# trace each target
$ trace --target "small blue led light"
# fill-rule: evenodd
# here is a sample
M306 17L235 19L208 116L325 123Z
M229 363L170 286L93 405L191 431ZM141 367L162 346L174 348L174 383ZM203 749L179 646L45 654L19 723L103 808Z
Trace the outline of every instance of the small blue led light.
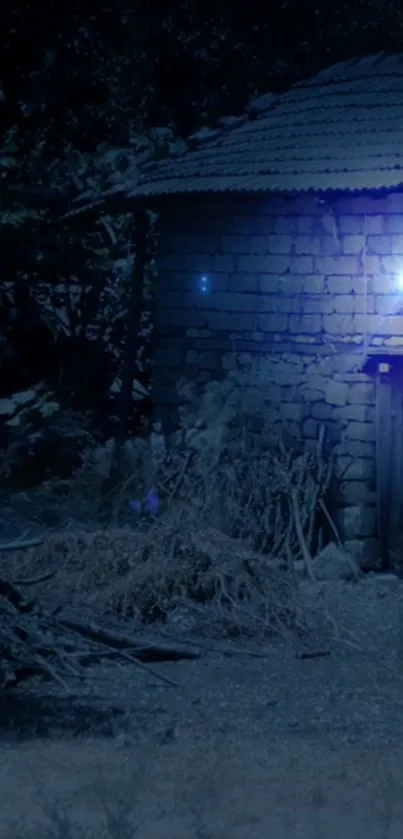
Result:
M199 292L203 295L207 295L211 293L211 281L209 276L204 274L198 278L198 284Z

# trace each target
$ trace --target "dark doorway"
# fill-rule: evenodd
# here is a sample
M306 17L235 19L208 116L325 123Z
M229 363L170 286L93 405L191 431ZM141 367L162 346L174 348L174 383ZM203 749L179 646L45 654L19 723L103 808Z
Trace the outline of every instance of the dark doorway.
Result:
M377 357L372 359L375 363L376 385L376 470L378 531L381 561L384 570L403 570L403 347L389 353L377 352Z

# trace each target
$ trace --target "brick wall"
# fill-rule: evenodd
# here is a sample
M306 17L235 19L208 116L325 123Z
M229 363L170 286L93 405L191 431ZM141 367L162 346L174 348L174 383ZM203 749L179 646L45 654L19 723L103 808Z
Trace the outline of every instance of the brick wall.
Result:
M253 362L254 375L249 384L251 410L264 401L274 420L286 421L292 434L299 438L316 439L320 424L325 422L330 440L336 447L339 470L345 474L340 490L339 521L351 547L357 548L356 537L367 537L359 546L368 556L376 548L371 538L375 531L375 464L374 381L362 371L367 346L403 347L403 290L399 294L398 275L403 269L403 193L380 198L350 197L320 201L311 196L292 198L246 198L222 196L171 201L161 215L154 396L163 420L174 410L177 399L174 381L183 376L202 382L211 377L234 375L234 370ZM210 294L200 293L200 276L209 277Z

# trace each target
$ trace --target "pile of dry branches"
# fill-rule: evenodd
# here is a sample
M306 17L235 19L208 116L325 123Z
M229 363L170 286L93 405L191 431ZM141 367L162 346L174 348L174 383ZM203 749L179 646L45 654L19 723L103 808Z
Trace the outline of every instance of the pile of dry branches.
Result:
M266 636L297 623L295 591L301 575L316 577L316 557L327 540L340 541L326 504L332 477L332 461L325 453L323 427L315 447L300 451L272 436L268 428L263 434L232 423L231 415L209 403L203 417L184 428L158 459L144 444L136 456L118 499L128 511L131 499L140 497L152 488L159 498L159 509L151 515L141 513L122 526L75 525L58 534L45 535L43 546L20 542L0 549L14 550L24 557L24 548L33 547L31 565L20 561L14 578L30 573L62 568L65 601L78 592L100 614L136 618L138 625L165 622L181 609L193 618L199 632L222 636ZM0 660L4 684L14 684L33 674L48 676L66 685L67 677L82 678L87 663L103 657L119 657L139 663L158 656L157 647L106 629L104 618L91 625L25 599L16 585L0 578ZM181 650L171 648L172 657L181 657ZM166 646L159 652L165 659L170 653Z
M118 628L104 627L101 622L84 621L67 609L44 607L34 599L26 599L18 586L0 577L0 690L10 689L31 678L36 677L54 680L68 693L71 681L84 679L87 667L106 659L131 663L151 671L148 662L198 657L198 653L190 648L169 643L144 641L140 635L126 634ZM0 551L30 547L38 544L38 540L13 543L1 546ZM36 585L50 578L49 574L35 579L20 581L20 587ZM170 684L175 684L172 680L151 670L160 679Z

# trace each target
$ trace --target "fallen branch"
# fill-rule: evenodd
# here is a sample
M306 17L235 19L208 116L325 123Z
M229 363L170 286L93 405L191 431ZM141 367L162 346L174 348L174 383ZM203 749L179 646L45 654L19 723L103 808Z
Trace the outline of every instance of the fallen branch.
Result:
M313 559L308 549L304 535L301 520L297 496L296 492L294 488L290 488L290 497L294 521L295 530L307 573L310 579L315 580L315 575L313 569Z
M131 663L171 686L177 686L172 679L147 666L148 662L169 661L200 658L200 651L170 642L152 643L131 635L108 629L95 622L85 623L56 615L32 601L26 601L14 584L0 577L0 687L11 688L35 675L57 682L68 693L68 678L84 678L86 666L100 662L106 657ZM74 665L70 662L73 654Z
M32 538L28 539L20 538L19 540L15 540L11 542L0 543L0 552L12 551L17 550L25 550L34 547L38 547L43 543L43 539L38 537L37 538Z

